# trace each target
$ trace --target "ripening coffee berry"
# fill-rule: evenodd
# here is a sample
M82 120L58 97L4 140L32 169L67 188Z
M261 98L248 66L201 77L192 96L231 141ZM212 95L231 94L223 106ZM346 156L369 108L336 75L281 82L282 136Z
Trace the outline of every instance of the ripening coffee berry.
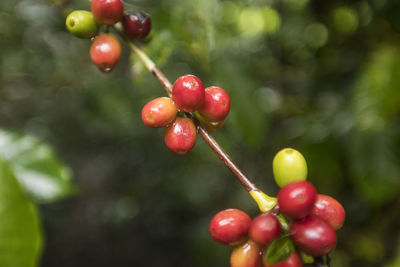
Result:
M89 39L97 35L98 30L98 26L91 12L83 10L75 10L68 15L66 19L66 26L69 32L75 36L81 38L85 38Z
M340 229L344 223L345 215L345 211L342 205L338 201L331 197L323 194L318 194L312 210L311 214L318 216L322 218L329 223L336 230Z
M294 219L298 219L306 216L310 214L316 200L317 192L314 186L310 183L306 181L299 181L297 182L293 182L285 186L279 191L278 196L278 204L281 212L286 215Z
M282 187L294 181L302 181L306 180L307 176L307 165L305 160L301 153L291 148L285 148L277 153L273 160L273 170L274 178L277 184Z
M123 4L121 0L92 0L91 5L91 9L94 17L97 22L101 24L113 25L122 19L124 9Z
M214 240L220 243L228 245L233 245L246 241L251 221L251 218L244 212L238 209L227 209L221 211L214 216L209 225L209 231Z
M199 109L199 113L207 120L211 122L219 122L224 120L228 114L230 109L230 97L224 89L218 87L212 86L214 87L207 87L205 90L205 97L203 106Z
M196 140L196 128L192 120L188 118L178 118L169 126L165 127L164 137L164 141L168 148L176 154L181 155L187 154L191 150L195 144Z
M262 267L262 247L258 244L252 240L248 240L248 241L238 246L231 252L230 261L230 266L233 267Z
M297 252L292 252L288 258L287 259L272 265L267 265L269 264L264 263L264 267L302 267L302 262L300 257Z
M136 9L132 9L125 11L122 20L122 22L125 34L129 37L134 39L138 39L146 37L149 33L151 29L151 20L150 16L146 13L140 10Z
M320 256L324 255L328 253L335 247L337 239L336 234L334 230L330 224L323 219L317 216L312 215L302 220L293 222L290 227L291 232L293 241L299 249L308 254L314 256Z
M90 51L90 55L92 60L97 67L104 72L108 72L112 70L118 62L121 55L121 46L119 41L114 35L110 34L101 34L95 38L91 46Z
M182 110L186 112L192 112L198 109L203 105L205 96L205 90L203 85L201 81L196 76L192 75L185 75L178 78L175 82L173 86L172 93L172 97L175 104L177 105L178 109Z
M142 120L144 124L150 127L155 128L164 127L172 123L176 116L178 111L176 107L171 98L167 97L159 97L149 102L143 107L142 112Z
M281 228L280 223L276 216L269 214L261 214L253 219L250 225L249 234L250 238L254 241L261 245L267 245L280 236Z

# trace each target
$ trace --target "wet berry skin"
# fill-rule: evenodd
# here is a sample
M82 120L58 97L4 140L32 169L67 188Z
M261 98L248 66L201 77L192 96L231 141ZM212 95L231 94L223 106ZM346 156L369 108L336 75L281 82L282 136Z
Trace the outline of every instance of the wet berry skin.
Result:
M171 125L166 127L164 133L164 139L165 143L169 149L178 155L182 155L186 154L194 147L196 140L196 128L192 120L188 118L177 118Z
M209 225L209 231L214 240L220 243L228 245L234 245L244 241L247 237L251 221L251 218L244 212L238 209L227 209L222 211L221 211L214 216Z
M91 38L97 35L98 30L98 26L91 12L83 10L75 10L68 15L66 19L66 26L69 32L77 37L82 38Z
M142 112L142 120L144 124L150 127L155 128L164 127L172 123L174 120L178 111L176 107L171 98L167 97L159 97L149 102L143 107Z
M211 122L219 122L224 120L227 116L230 110L230 98L227 92L223 88L212 86L214 87L207 87L205 90L205 97L203 106L199 109L199 113L207 120Z
M138 39L146 37L150 32L151 28L151 20L150 16L146 13L140 10L136 9L132 9L125 11L122 20L122 22L125 34L129 37L134 39Z
M178 109L182 110L186 112L192 112L198 109L203 106L205 95L205 90L203 85L201 81L196 76L192 75L185 75L178 78L175 82L173 86L172 93L172 97L174 102L178 108Z
M345 211L342 205L338 201L331 197L323 194L318 194L312 210L311 214L318 216L322 218L326 221L331 224L332 227L337 230L341 228L344 222L345 218Z
M299 219L304 217L310 214L316 199L317 193L316 189L311 183L304 181L299 181L297 182L293 182L285 186L279 191L278 196L278 202L280 210L282 213L294 219Z
M105 72L108 72L112 70L118 62L120 58L121 54L121 46L119 41L114 35L110 34L101 34L95 38L90 48L90 55L93 62L99 69Z
M248 240L248 241L235 247L233 251L231 252L230 261L230 266L233 267L262 267L262 246L251 240Z
M267 265L269 264L264 263L264 267L302 267L302 262L300 256L295 252L294 252L290 254L289 258L287 258L287 259L272 265Z
M251 239L261 245L267 245L280 236L281 229L280 222L274 215L270 214L261 214L253 219L250 226L249 235Z
M92 0L91 5L91 9L94 17L97 22L101 24L113 25L122 19L124 9L123 4L121 0Z
M323 219L317 216L312 215L307 217L302 220L296 221L291 224L290 229L292 236L293 241L299 249L310 255L315 256L320 256L324 255L328 253L335 247L337 239L336 234L334 230L330 224Z

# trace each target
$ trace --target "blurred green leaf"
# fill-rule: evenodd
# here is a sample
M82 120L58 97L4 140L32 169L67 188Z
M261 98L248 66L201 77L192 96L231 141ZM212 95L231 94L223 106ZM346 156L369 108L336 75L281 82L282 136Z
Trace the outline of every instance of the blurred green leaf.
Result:
M264 262L265 262L270 265L275 264L288 258L293 251L295 250L294 245L289 237L285 236L284 236L273 241L269 246L267 250L265 255Z
M75 190L71 182L71 176L70 171L63 163L59 161L51 147L34 137L29 135L22 134L0 129L0 156L8 161L21 185L36 202L43 203L51 202L62 198L72 194Z
M4 161L0 161L0 214L1 218L0 227L0 238L2 241L0 244L0 266L15 267L31 267L36 266L40 255L42 244L41 232L38 215L35 207L25 195L12 172L8 164Z
M367 61L363 70L357 78L353 90L354 92L352 100L354 113L357 120L357 126L360 130L383 129L397 116L400 110L400 90L398 90L400 83L400 75L398 75L400 70L400 51L397 47L389 46L383 46L374 51L369 61Z

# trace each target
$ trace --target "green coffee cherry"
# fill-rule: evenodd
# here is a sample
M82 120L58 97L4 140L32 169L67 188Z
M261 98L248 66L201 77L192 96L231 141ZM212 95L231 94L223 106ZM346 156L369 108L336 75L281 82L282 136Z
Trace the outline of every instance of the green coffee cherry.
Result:
M69 32L77 37L82 38L91 38L97 35L98 30L98 26L91 12L83 10L75 10L68 15L66 19L66 26Z
M285 148L278 152L275 157L273 161L273 172L276 183L281 187L283 187L288 184L294 181L302 181L306 180L307 176L307 165L305 160L302 154L296 150L291 148Z

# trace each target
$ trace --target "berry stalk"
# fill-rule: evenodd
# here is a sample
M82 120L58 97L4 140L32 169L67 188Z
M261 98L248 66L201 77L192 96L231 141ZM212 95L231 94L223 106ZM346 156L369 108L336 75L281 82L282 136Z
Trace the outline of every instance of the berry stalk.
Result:
M186 116L193 120L199 133L210 147L236 177L242 185L250 194L257 203L262 213L269 211L276 206L276 198L270 197L257 188L254 183L250 180L234 162L231 158L208 132L194 115L192 112L185 112ZM154 75L163 87L168 95L168 96L172 96L172 84L164 74L147 55L147 54L136 45L125 37L118 29L117 31L126 41L131 49L138 57L149 71Z

